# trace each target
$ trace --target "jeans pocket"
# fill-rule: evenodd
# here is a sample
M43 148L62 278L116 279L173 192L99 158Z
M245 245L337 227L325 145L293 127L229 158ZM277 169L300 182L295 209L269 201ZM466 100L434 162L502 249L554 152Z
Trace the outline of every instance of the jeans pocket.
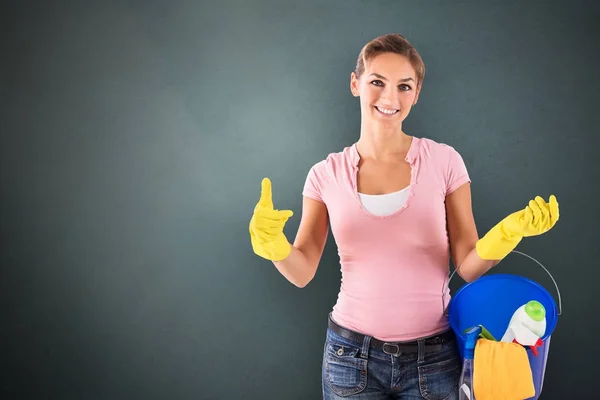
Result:
M443 352L426 357L424 362L418 365L418 369L420 390L422 397L428 400L447 400L457 398L457 393L461 370L461 362L456 352L452 351L445 351Z
M326 345L325 352L325 357L324 374L327 386L336 394L341 397L345 397L359 393L364 390L367 384L367 366L368 360L360 357L360 347L346 343L329 341Z

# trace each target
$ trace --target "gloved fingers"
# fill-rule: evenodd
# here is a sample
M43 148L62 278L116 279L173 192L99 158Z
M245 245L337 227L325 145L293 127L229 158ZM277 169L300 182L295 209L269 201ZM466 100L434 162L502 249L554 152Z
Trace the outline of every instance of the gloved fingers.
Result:
M264 220L256 219L252 224L252 229L255 230L260 231L271 234L275 234L278 232L282 232L285 224L283 221L279 222L279 221Z
M285 220L286 221L293 216L293 211L289 210L277 210L277 211L281 218Z
M537 196L536 195L535 200L538 205L540 209L541 213L540 227L547 227L548 224L549 226L550 221L549 208L547 204L541 196Z
M261 230L265 232L274 234L278 232L282 232L285 225L287 219L278 219L264 218L260 215L255 215L251 222L251 226L255 229Z
M254 216L253 221L253 225L259 227L274 228L278 227L283 226L285 222L280 219L276 219L265 217L259 214L258 214Z
M524 211L523 219L526 221L526 225L528 226L532 224L534 219L534 214L532 209L528 206L527 206Z
M264 234L265 235L274 236L281 233L283 230L283 225L279 225L281 226L270 227L264 226L256 226L255 229L256 233L260 235Z
M267 244L273 242L274 242L277 237L278 234L281 234L281 231L276 234L272 234L264 231L265 230L259 229L253 229L253 234L257 241L262 244Z
M272 193L272 189L271 182L269 178L263 178L261 185L261 194L260 199L258 203L261 207L273 209Z
M555 196L551 195L549 199L549 203L550 215L551 226L555 226L553 225L558 221L559 217L559 205Z
M539 226L540 222L542 218L542 212L538 204L535 200L530 200L528 205L531 210L532 210L533 214L533 222L532 220L533 225L538 226Z
M523 231L530 227L533 221L533 212L529 206L527 206L522 210L517 212L514 214L518 214L518 218L515 220L519 222L518 223L521 231Z
M279 222L282 221L288 221L286 220L294 214L291 210L275 210L267 208L258 208L255 212L256 216L264 220L270 220Z

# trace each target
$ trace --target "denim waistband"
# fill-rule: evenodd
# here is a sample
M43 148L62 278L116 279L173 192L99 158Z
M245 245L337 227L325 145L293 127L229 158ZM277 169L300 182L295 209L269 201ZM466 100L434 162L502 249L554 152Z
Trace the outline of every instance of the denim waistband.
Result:
M405 342L389 342L380 340L372 337L368 338L370 343L369 347L380 350L389 355L397 355L403 353L417 353L420 345L423 346L423 350L427 353L432 352L437 352L441 351L444 344L451 343L455 338L453 331L450 329L438 334L427 337ZM346 339L359 343L364 343L367 335L351 330L340 325L335 322L329 314L328 323L328 328L338 335Z

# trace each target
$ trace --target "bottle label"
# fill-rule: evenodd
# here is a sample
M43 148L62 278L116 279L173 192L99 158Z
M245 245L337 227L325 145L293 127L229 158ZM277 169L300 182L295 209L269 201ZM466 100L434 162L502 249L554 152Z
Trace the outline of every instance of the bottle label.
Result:
M466 383L462 385L460 389L461 390L463 391L466 397L466 399L471 400L471 391L468 385Z

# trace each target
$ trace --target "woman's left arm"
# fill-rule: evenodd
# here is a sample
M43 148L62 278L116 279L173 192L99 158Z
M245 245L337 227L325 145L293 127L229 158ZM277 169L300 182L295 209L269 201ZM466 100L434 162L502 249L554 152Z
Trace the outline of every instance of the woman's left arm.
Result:
M479 238L473 215L471 197L470 183L465 183L446 197L446 207L447 223L450 245L451 257L458 274L467 282L472 282L484 274L494 266L501 260L486 260L479 257L476 250L476 244Z

